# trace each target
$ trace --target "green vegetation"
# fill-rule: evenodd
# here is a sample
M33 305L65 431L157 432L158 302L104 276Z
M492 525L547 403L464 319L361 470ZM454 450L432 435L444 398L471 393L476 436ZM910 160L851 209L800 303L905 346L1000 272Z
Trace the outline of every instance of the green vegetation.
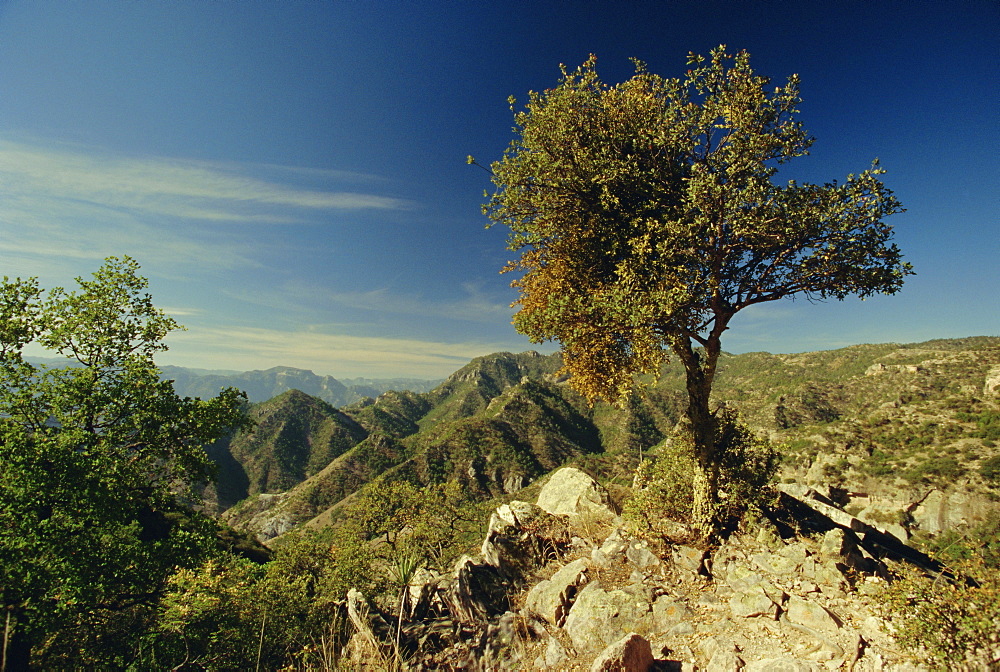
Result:
M178 567L194 567L217 549L215 523L187 507L196 498L191 486L210 477L213 466L202 447L243 423L241 395L228 389L212 400L182 399L158 375L152 356L165 349L161 339L178 325L153 306L134 260L110 258L90 280L78 279L79 291L51 290L45 297L34 280L4 280L0 290L0 573L0 601L9 619L4 644L7 665L14 670L33 665L50 668L81 665L126 666L172 572ZM68 359L65 368L36 367L23 361L22 350L32 342Z
M992 669L1000 653L1000 642L997 637L1000 623L1000 515L994 515L985 522L970 529L952 530L924 542L924 547L947 567L947 572L931 576L907 569L881 597L885 617L893 623L898 642L905 650L926 652L934 662L936 669Z
M642 536L678 541L678 531L693 530L694 499L693 494L694 476L697 472L694 451L688 432L681 431L657 450L653 460L641 463L636 473L634 494L625 504L623 515L628 525ZM731 413L722 416L718 426L719 435L715 439L721 453L718 482L725 495L715 513L715 527L731 528L739 522L748 509L758 509L770 502L774 495L771 485L778 468L778 454L767 440L761 438Z
M710 536L719 496L719 466L724 450L714 442L720 430L710 404L724 333L735 314L750 306L797 295L821 299L896 293L911 270L892 241L893 229L882 221L903 208L878 178L883 171L876 165L840 184L774 184L778 165L807 153L812 141L796 117L800 101L797 76L777 88L752 71L746 51L730 56L721 45L706 58L690 54L686 76L669 80L650 73L637 61L634 77L613 87L599 80L594 56L572 73L564 68L558 86L529 96L525 110L515 114L516 136L501 160L491 164L495 193L483 209L487 217L510 228L509 248L522 254L504 270L522 274L511 283L520 293L514 326L537 342L554 339L561 344L570 384L591 400L622 401L634 389L636 374L657 374L669 352L682 364L694 450L694 520L702 536ZM823 421L836 418L823 398L812 395L804 400Z
M502 353L473 361L431 393L389 393L339 410L295 390L253 407L232 390L212 400L179 399L151 363L165 331L177 326L153 307L133 261L111 261L75 294L56 290L45 297L33 281L4 281L0 327L3 384L0 389L0 594L10 618L7 646L8 667L123 669L334 669L349 632L343 601L348 587L361 589L387 612L398 611L403 582L415 567L444 570L480 543L491 508L512 498L531 499L535 490L521 490L562 464L576 464L603 481L621 503L632 529L648 537L677 541L692 534L696 453L691 433L683 430L686 376L682 364L666 364L658 381L614 405L589 403L556 375L561 357ZM986 493L1000 487L1000 460L992 432L999 409L996 399L982 396L982 381L1000 362L1000 339L980 339L935 350L928 346L856 346L835 351L794 355L722 355L712 401L727 408L716 416L720 498L713 511L713 525L727 527L765 500L781 454L784 480L809 472L831 485L850 487L862 478L911 484L915 491L950 488L958 479ZM899 618L936 618L920 611L928 604L964 627L953 638L967 648L977 646L977 616L939 606L956 597L990 614L989 576L965 593L913 584ZM961 562L995 564L1000 548L996 525L985 524L925 539L926 546L956 569ZM252 536L266 517L279 521L270 550L190 509L204 495L213 505L212 460L219 465L218 503L246 496L224 518ZM28 365L19 353L31 341L71 355L76 365L58 369ZM906 524L905 515L871 513L871 520ZM379 663L392 666L394 653L386 649ZM256 426L239 428L247 411ZM760 436L778 437L774 449Z

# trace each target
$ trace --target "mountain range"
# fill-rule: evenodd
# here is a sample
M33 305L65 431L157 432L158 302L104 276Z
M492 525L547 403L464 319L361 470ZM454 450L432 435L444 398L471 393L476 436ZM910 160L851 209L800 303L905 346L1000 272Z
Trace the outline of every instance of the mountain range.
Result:
M389 390L409 390L423 392L431 390L442 381L404 378L382 379L357 378L351 379L337 379L331 376L320 376L308 370L280 366L268 369L243 372L213 371L171 366L163 366L161 371L164 378L172 380L176 391L181 396L206 398L214 396L224 387L235 387L246 392L251 402L263 402L291 389L298 390L335 406L343 406L368 397L375 397Z
M515 493L563 464L575 464L610 482L628 482L641 454L654 449L681 421L685 401L682 370L674 364L666 365L659 380L642 387L622 407L587 403L560 377L560 356L531 353L499 353L475 359L429 391L388 391L337 407L302 390L290 390L251 408L255 429L238 434L212 447L211 454L221 467L218 487L207 490L207 502L233 525L268 540L300 525L321 527L335 520L343 505L374 482L404 480L421 485L455 480L471 498L488 499ZM714 401L738 410L747 423L778 444L783 456L781 480L812 483L899 501L904 510L932 493L960 490L968 497L994 497L1000 474L997 440L1000 436L1000 338L978 337L911 344L858 345L831 351L791 354L751 353L721 357ZM284 385L295 377L274 375ZM967 511L953 517L971 522Z

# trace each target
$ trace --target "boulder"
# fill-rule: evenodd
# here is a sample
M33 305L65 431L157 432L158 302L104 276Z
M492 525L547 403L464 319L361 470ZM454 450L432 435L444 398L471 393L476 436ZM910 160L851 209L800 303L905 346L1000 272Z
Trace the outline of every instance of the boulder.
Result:
M656 599L652 606L653 622L654 626L658 632L666 632L679 623L692 617L692 612L682 603L676 601L667 595L662 595Z
M509 598L506 584L494 565L476 563L470 556L463 556L456 563L452 575L445 581L441 582L441 598L447 612L455 622L468 624L483 623L491 617L505 612L509 606Z
M590 567L587 558L580 558L566 565L556 572L550 579L541 581L530 589L526 597L526 607L552 625L559 627L563 625L578 590L583 585L587 582L586 570Z
M952 492L947 494L935 489L928 493L912 512L913 521L922 531L934 535L970 522L978 518L975 511L974 498L963 492Z
M595 580L586 585L578 595L565 621L564 628L578 651L590 651L599 650L617 641L629 632L640 631L647 632L652 623L651 606L649 602L623 590L604 591Z
M558 558L571 540L564 520L545 511L536 505L521 501L513 501L497 508L491 516L486 535L481 548L481 555L485 563L494 567L508 578L519 579L532 570Z
M542 489L537 500L538 506L549 513L556 515L578 516L587 513L610 519L616 515L610 497L605 489L587 474L573 467L565 467L556 471Z
M759 584L735 594L728 600L733 616L745 618L764 616L772 619L776 617L778 607Z
M632 632L607 647L594 661L590 668L590 672L647 672L654 663L650 642L636 633Z
M821 605L793 595L788 601L786 613L789 621L815 630L831 633L836 633L841 625L840 621Z

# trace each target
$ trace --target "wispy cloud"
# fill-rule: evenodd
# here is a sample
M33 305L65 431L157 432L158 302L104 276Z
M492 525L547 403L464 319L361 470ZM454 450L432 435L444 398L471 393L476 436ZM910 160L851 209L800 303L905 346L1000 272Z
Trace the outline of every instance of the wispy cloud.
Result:
M252 233L261 227L331 221L331 217L362 211L401 211L416 207L411 201L359 190L378 182L377 177L347 172L155 158L122 157L96 148L38 142L14 142L0 138L0 249L6 266L16 267L24 259L98 260L110 255L126 253L163 268L199 266L226 269L255 266L260 242ZM339 181L353 182L353 190L302 188L299 184L333 184Z
M388 287L383 287L362 291L334 291L329 288L300 282L291 282L267 292L256 291L250 292L235 288L227 291L228 295L239 301L263 307L287 311L296 307L304 313L313 314L320 308L329 309L347 308L386 315L407 316L453 320L486 324L502 324L508 322L514 312L507 300L499 300L495 294L484 291L480 283L469 282L461 283L451 299L429 298L422 293L397 291Z
M54 149L0 140L0 176L6 188L18 194L91 204L140 213L200 220L246 222L270 222L295 221L296 213L289 214L287 209L322 210L405 210L413 207L411 201L356 191L311 190L251 177L252 166L159 158L131 158L112 155L93 149Z
M161 358L161 362L201 368L247 370L283 365L312 370L317 373L345 377L354 376L440 378L448 375L475 357L502 350L528 350L522 343L448 342L340 335L313 331L285 331L260 328L194 329L172 334L167 338L172 350Z

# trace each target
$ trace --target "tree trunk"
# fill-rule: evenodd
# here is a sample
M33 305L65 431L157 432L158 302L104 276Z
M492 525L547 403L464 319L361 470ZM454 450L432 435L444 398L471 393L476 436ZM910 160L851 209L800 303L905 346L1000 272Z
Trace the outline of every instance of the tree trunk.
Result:
M719 469L716 444L716 419L710 408L710 398L718 357L721 350L718 336L709 336L704 352L700 353L694 349L690 338L682 337L675 340L672 348L685 367L688 404L686 415L690 423L696 464L693 480L693 496L692 525L701 539L709 539L716 531L716 514L718 503L718 487Z
M17 615L11 616L12 611L9 607L6 611L3 627L3 641L2 660L0 660L0 671L5 672L19 672L29 670L31 646L29 641L23 635L18 627L20 620Z

